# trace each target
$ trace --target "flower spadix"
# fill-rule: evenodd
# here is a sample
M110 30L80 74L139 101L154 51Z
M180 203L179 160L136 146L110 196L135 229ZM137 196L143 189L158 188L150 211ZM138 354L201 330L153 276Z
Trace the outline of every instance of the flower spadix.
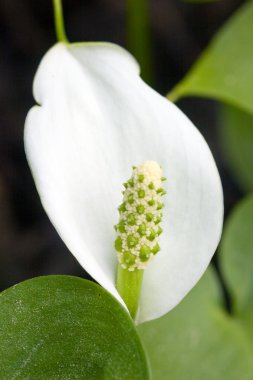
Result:
M144 164L137 167L133 167L133 173L130 179L124 183L123 201L119 208L120 218L119 222L115 227L118 236L115 241L115 246L118 256L119 263L116 287L128 308L132 317L135 318L138 311L139 299L143 276L143 271L154 257L160 250L159 241L159 237L162 232L161 223L163 215L161 211L164 206L161 197L167 193L162 186L163 177L161 167L154 161L146 161Z
M204 272L217 246L221 234L223 211L222 191L218 173L212 156L204 139L190 121L177 107L154 91L140 79L138 65L130 54L116 45L101 43L73 44L57 43L43 58L34 80L34 96L37 103L28 114L25 127L25 147L27 156L43 206L59 234L71 252L90 275L124 304L115 286L118 259L115 253L114 243L117 236L122 238L122 252L117 252L121 265L130 266L132 256L126 257L125 242L120 230L126 216L132 224L137 217L131 213L118 215L117 208L122 203L121 194L122 184L131 176L131 165L141 165L148 160L156 161L162 168L167 180L164 187L169 191L163 199L164 206L162 226L164 231L159 237L161 249L156 255L151 237L159 235L158 227L145 224L150 230L145 256L141 247L138 251L129 251L139 257L131 266L146 266L141 289L138 322L159 317L175 306L195 284ZM130 188L126 186L124 197L130 195ZM116 238L113 225L117 225ZM138 201L135 194L132 200Z
M162 171L159 165L154 161L146 161L144 164L134 168L133 175L128 181L124 183L125 190L123 192L123 202L119 207L120 219L119 223L115 227L118 236L115 241L115 247L118 255L118 259L121 267L130 271L138 270L142 270L146 268L148 264L160 249L158 242L162 229L160 225L163 215L161 211L164 205L162 201L162 196L166 193L162 186Z

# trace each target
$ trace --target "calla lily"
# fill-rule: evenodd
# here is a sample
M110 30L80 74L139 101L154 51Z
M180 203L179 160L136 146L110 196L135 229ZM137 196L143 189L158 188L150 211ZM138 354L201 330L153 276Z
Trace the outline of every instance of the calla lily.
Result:
M51 221L68 248L87 272L123 304L115 286L117 256L114 249L115 232L112 226L118 222L117 208L121 201L122 183L131 175L131 166L153 159L160 164L167 179L165 186L167 192L163 220L163 233L160 241L161 251L145 270L140 300L138 323L162 316L179 303L199 279L207 267L220 239L223 215L223 197L219 175L211 153L205 141L193 124L177 107L143 82L139 75L139 65L128 52L116 45L105 43L91 43L77 44L59 43L50 49L43 59L34 80L34 96L37 103L29 112L25 125L25 147L27 156L42 203Z

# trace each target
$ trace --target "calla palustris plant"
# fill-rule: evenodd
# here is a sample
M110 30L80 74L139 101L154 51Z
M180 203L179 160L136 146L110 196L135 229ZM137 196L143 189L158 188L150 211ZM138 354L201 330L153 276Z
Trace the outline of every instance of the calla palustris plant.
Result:
M121 302L127 306L133 318L139 323L159 317L177 305L199 279L207 267L220 239L223 215L223 197L219 175L211 153L205 141L193 124L176 106L149 87L140 77L138 64L128 52L119 46L108 43L70 43L66 41L64 31L56 11L59 42L46 53L39 67L34 80L34 97L37 103L29 112L25 124L25 147L27 156L42 203L52 223L71 252L90 275Z

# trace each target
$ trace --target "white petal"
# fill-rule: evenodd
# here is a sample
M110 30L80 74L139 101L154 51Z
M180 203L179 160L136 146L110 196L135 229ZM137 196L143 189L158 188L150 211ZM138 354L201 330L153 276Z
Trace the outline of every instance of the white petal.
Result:
M117 208L121 201L122 183L131 176L131 166L149 160L156 160L163 168L164 174L168 179L166 185L168 190L161 242L162 248L145 272L141 298L139 322L159 317L174 307L195 284L206 269L219 241L222 226L223 210L222 190L218 173L209 149L199 132L178 108L147 86L139 77L139 69L133 58L123 49L111 44L95 44L69 45L58 44L45 55L36 76L34 86L34 97L40 105L31 109L26 120L25 135L26 152L42 202L52 222L65 243L80 263L99 283L120 300L115 284L116 255L113 248L115 236L113 225L118 222Z

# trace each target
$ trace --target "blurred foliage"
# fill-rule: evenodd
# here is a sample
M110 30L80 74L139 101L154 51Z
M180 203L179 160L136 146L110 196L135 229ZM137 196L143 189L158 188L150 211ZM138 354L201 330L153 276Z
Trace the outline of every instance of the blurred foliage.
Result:
M181 0L187 3L191 3L196 4L194 3L199 3L203 4L210 3L218 1L222 1L220 0Z
M185 96L194 96L209 97L226 102L241 108L250 113L253 113L253 94L252 90L253 84L253 51L252 46L253 24L253 2L250 1L245 4L224 26L218 33L210 45L197 61L188 74L172 91L168 96L173 101Z
M220 256L223 274L232 300L232 314L240 323L245 332L245 336L248 338L253 349L253 195L250 195L238 204L233 211L228 221L225 229L221 246L221 252ZM251 375L253 375L253 370Z
M220 125L219 132L222 151L228 167L230 169L233 176L242 190L246 191L253 191L253 116L240 110L239 109L227 106L223 106L220 110L219 117Z
M0 358L0 380L21 379L96 379L148 380L149 372L144 351L134 325L128 314L123 308L112 296L99 286L89 281L75 277L65 276L41 277L26 281L3 292L0 297Z
M252 360L253 354L253 281L253 195L251 197L241 202L228 220L220 251L220 256L222 267L222 272L227 282L232 298L232 310L231 315L226 309L223 295L215 274L210 268L196 286L177 308L160 319L140 325L139 330L150 356L154 380L182 380L189 379L200 380L204 379L213 380L252 380L253 364Z
M141 71L141 77L148 83L152 83L152 60L151 47L150 24L150 13L149 2L146 0L126 0L127 20L127 45L129 50L136 58L140 65Z

